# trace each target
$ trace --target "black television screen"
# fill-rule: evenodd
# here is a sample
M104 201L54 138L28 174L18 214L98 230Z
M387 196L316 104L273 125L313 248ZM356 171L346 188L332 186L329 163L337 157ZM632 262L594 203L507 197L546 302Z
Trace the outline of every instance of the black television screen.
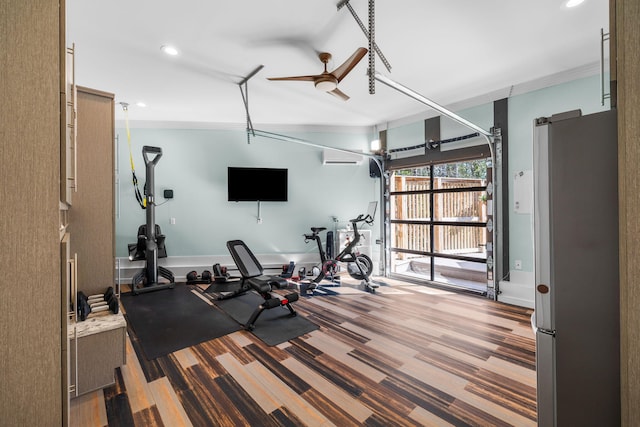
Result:
M232 167L228 167L228 201L271 201L286 202L288 199L288 169L264 168Z

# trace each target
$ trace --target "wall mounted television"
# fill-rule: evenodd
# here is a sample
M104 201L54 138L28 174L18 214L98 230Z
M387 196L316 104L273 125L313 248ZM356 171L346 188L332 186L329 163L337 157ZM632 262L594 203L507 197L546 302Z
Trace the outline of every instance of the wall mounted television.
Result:
M234 167L228 167L228 201L255 201L278 202L284 202L288 201L288 169L266 168Z

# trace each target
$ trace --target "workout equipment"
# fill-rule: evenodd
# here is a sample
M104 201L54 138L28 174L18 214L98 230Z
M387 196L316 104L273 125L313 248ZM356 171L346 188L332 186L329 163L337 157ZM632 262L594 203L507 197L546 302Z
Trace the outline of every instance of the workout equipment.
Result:
M119 301L115 294L111 293L108 300L93 300L97 302L91 303L90 299L82 291L78 291L77 296L77 316L81 321L85 321L91 313L110 311L116 314L119 312Z
M143 293L169 288L174 288L175 284L173 272L163 267L158 265L158 234L159 228L155 223L155 192L154 169L162 155L162 151L160 147L143 146L142 152L146 168L145 199L146 203L146 224L144 237L145 257L146 264L145 268L133 277L132 286L132 293L136 295ZM159 283L158 278L159 275L168 280L168 283ZM149 159L150 154L155 156ZM162 244L164 244L164 238L162 238ZM138 237L140 243L140 234Z
M352 278L362 281L366 289L373 292L380 286L370 280L370 276L373 271L373 263L369 256L357 252L356 247L360 240L360 235L358 232L358 224L364 222L370 225L373 224L377 202L370 202L367 214L360 214L357 218L349 220L352 226L354 238L346 246L335 258L328 258L322 247L320 233L327 229L324 227L311 227L311 234L304 234L305 242L312 240L316 242L321 260L321 268L314 271L315 278L311 280L311 286L307 289L314 289L321 281L327 277L332 280L336 276L339 271L339 263L347 263L347 272Z
M268 276L263 274L264 270L255 256L245 244L242 240L238 240L227 241L227 247L241 275L240 286L237 290L227 295L219 297L218 299L228 299L245 293L250 290L254 290L263 297L264 301L256 308L247 322L245 323L244 328L249 331L254 329L257 319L264 310L279 307L286 307L289 311L290 316L298 315L291 305L291 303L299 300L299 295L296 291L283 296L272 292L273 288L280 289L287 289L288 283L286 280L278 276Z
M209 284L211 281L212 275L210 271L208 270L204 270L201 275L202 280L204 280L208 282Z
M321 74L315 75L300 76L286 77L268 78L268 80L275 81L281 81L285 80L292 81L312 81L317 89L326 92L346 101L350 98L337 88L338 84L358 63L366 54L368 50L362 47L357 49L353 55L337 68L331 72L327 71L327 64L332 58L330 53L323 52L319 54L319 59L324 65L324 70Z
M102 294L97 294L89 295L86 299L91 303L96 303L100 301L109 301L114 294L114 290L111 286L107 288L107 290Z
M218 263L217 263L213 265L214 278L214 282L217 283L226 283L231 277L227 270L227 267L223 266L222 266Z
M282 266L282 272L279 276L283 278L291 278L295 269L295 263L291 260L290 263Z
M135 168L133 158L131 143L131 136L128 117L128 103L124 102L120 102L124 112L125 116L125 123L127 138L128 145L130 158L130 165L132 173L132 181L134 188L134 192L136 199L138 203L142 209L146 209L146 200L142 196L141 192L140 192L138 180L135 172Z
M128 244L129 260L132 261L145 260L146 258L147 224L139 226L137 233L137 242L133 244ZM161 231L160 226L156 224L155 227L155 235L156 237L158 258L166 258L167 256L165 241L165 235Z
M82 291L78 291L78 298L81 298L83 300L93 309L100 307L107 307L111 305L115 302L117 303L118 299L114 294L110 294L107 298L97 298L91 299L91 297L87 297Z
M190 272L186 274L187 284L191 285L198 284L210 284L212 281L212 273L208 270L204 270L200 276L195 270Z

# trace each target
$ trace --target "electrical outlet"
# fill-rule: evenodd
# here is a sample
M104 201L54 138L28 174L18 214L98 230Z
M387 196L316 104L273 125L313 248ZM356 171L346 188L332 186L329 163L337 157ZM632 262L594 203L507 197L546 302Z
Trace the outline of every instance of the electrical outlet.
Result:
M516 270L521 270L522 268L522 261L520 260L516 260L514 261L515 267Z
M175 217L171 217L170 219L170 223L171 225L175 225L176 224L176 220Z

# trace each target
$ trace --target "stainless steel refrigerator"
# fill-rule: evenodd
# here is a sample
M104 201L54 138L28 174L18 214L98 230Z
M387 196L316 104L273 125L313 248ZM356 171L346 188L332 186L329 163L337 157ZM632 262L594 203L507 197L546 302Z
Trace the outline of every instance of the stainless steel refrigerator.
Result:
M535 311L538 426L620 426L620 375L618 234L617 127L615 110L582 116L579 110L536 120L534 127L534 227L535 253Z

